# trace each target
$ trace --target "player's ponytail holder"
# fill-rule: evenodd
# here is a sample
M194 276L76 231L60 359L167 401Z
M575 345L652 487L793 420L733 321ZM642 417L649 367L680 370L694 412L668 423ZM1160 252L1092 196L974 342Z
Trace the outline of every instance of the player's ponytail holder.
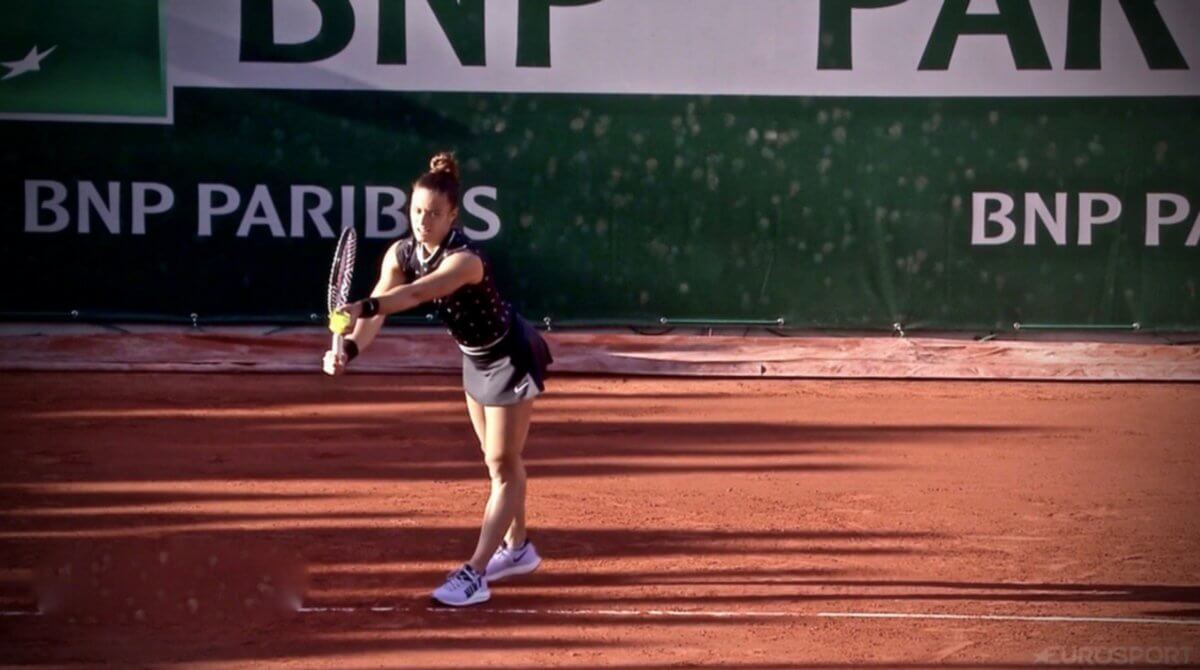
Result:
M371 318L379 314L380 308L380 303L378 299L374 298L369 298L360 302L361 308L360 318Z

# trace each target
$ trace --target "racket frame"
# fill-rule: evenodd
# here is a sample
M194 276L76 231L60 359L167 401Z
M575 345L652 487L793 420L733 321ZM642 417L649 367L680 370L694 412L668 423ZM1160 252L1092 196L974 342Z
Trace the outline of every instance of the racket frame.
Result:
M330 275L327 298L327 304L330 314L340 310L347 303L352 282L357 243L357 234L353 226L343 228L338 240ZM340 357L345 355L345 336L341 333L333 333L332 338L331 349L336 356Z

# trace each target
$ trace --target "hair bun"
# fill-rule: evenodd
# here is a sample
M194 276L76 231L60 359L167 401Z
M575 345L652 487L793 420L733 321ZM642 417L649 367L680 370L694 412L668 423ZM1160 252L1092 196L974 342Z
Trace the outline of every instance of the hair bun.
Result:
M430 173L447 173L457 181L459 174L457 161L452 153L448 152L442 152L434 155L430 162Z

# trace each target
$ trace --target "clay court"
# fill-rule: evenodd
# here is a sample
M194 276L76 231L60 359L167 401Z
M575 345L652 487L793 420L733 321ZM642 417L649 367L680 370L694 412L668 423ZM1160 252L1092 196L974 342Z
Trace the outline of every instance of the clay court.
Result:
M1200 667L1200 0L508 0L5 0L0 35L0 343L0 667L221 669L834 668ZM464 393L490 459L485 466Z
M318 374L7 372L0 387L4 525L1 537L3 661L11 666L247 668L682 667L756 668L1086 665L1189 666L1200 662L1200 453L1200 387L1195 384L816 379L728 379L559 375L539 404L528 449L530 531L547 559L537 574L494 585L492 601L463 612L431 607L428 591L473 548L488 485L455 375L395 374L326 378Z

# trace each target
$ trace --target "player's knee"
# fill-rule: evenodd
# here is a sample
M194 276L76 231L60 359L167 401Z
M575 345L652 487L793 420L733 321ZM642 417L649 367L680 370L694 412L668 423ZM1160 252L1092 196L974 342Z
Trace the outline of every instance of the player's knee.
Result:
M485 461L491 478L501 483L523 480L525 475L523 463L520 457L503 454L486 454Z

